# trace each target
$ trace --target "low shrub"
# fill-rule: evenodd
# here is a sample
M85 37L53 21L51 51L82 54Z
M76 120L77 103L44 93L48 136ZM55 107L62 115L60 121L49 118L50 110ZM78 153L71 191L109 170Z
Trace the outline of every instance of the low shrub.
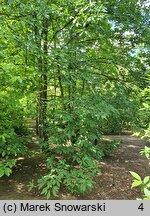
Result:
M142 180L141 176L138 174L134 172L130 171L130 173L134 179L133 184L132 182L131 188L138 187L140 187L142 194L143 194L141 199L146 200L150 200L150 176L143 177L145 178ZM140 154L141 152L141 154L146 156L149 160L150 158L150 148L146 146L145 147L145 148L141 150Z
M81 194L86 192L90 190L94 187L94 182L93 178L96 173L100 172L100 168L98 165L97 160L101 160L106 155L110 155L115 148L119 145L119 141L114 141L104 142L103 149L101 144L95 146L95 145L84 138L83 140L79 140L76 144L69 143L63 146L59 145L51 145L50 150L45 153L45 157L47 162L47 166L49 170L49 173L38 180L37 187L41 190L41 194L45 196L48 200L51 197L56 197L60 192L62 188L63 188L70 193L75 194ZM32 189L34 186L33 181L29 188Z

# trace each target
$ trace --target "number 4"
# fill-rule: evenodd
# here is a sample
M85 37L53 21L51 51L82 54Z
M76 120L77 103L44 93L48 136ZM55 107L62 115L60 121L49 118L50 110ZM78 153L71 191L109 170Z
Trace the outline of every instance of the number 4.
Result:
M139 210L143 211L144 209L143 203L141 203L138 208Z

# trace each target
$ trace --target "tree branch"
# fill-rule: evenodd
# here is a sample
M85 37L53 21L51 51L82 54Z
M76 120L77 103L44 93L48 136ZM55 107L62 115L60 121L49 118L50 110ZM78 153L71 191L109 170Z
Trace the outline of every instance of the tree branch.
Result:
M79 15L79 12L77 12L73 18L72 18L67 22L66 22L64 26L57 30L56 30L51 39L50 42L52 42L52 41L56 36L59 32L63 31L66 27L72 23L75 18Z

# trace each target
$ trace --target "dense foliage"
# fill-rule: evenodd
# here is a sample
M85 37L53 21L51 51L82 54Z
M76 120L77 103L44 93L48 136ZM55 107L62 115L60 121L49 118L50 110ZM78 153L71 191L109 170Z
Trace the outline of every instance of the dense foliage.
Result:
M117 145L115 141L106 145L100 145L103 134L112 134L121 133L122 130L142 127L147 130L150 118L149 99L149 71L148 60L149 52L148 7L145 1L133 1L105 0L101 1L69 0L42 1L38 0L3 0L0 7L0 36L1 40L0 55L0 137L0 155L1 161L0 176L10 175L17 156L25 154L27 147L25 121L32 118L36 121L36 132L39 138L39 143L49 170L48 174L40 179L38 183L39 187L48 198L58 192L63 184L70 192L82 193L93 187L92 177L98 170L96 160L108 155Z

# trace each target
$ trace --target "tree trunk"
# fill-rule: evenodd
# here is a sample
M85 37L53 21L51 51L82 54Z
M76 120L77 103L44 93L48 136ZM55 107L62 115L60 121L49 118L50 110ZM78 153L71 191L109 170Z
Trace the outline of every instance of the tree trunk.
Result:
M39 90L37 98L37 110L36 127L36 131L39 136L44 142L48 141L47 130L46 132L47 125L46 121L47 115L47 74L48 70L47 63L48 45L48 19L44 18L43 21L43 23L41 35L40 35L37 27L35 27L35 35L36 43L38 47L39 51L38 64L38 69L41 74L39 82Z
M40 105L39 109L40 123L39 121L40 126L40 130L39 137L44 141L48 141L47 130L46 132L47 124L46 120L47 118L47 74L48 70L47 63L48 45L48 21L47 19L43 19L43 27L41 36L43 44L42 51L43 49L42 66L42 71L40 81L40 95L39 99L40 101L39 105ZM42 47L42 44L41 45Z

